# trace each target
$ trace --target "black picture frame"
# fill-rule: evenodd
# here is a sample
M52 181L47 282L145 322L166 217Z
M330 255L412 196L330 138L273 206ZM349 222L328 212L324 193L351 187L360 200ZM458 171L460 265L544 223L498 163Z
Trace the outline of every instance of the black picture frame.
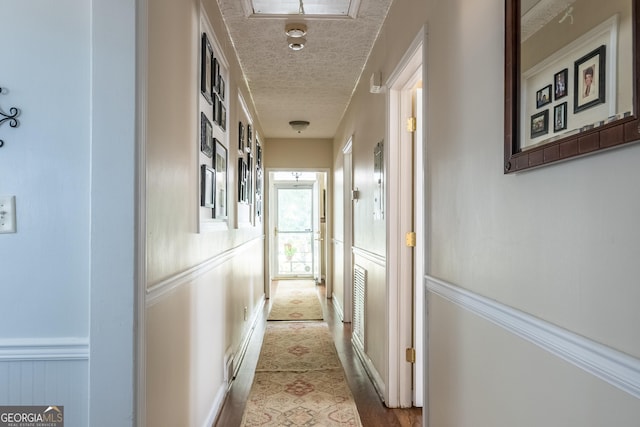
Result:
M253 131L252 124L248 123L250 124L247 124L247 138L246 140L245 151L250 154L252 147Z
M553 85L549 84L536 92L536 108L540 108L552 102L552 86Z
M241 156L238 160L238 202L242 203L246 203L247 199L247 180L248 176L247 171L247 165L245 159Z
M215 185L215 170L208 165L204 164L201 167L201 206L207 208L215 208L215 195L214 191Z
M214 219L226 219L228 215L228 153L226 148L219 140L215 139L215 156L213 162L216 177L215 178L215 198Z
M218 59L214 57L213 59L212 74L212 92L215 93L219 94L220 92L220 84L219 86L220 78L220 67Z
M568 103L564 102L559 104L554 107L554 133L562 130L567 129L567 115Z
M200 79L201 93L210 105L214 102L212 95L213 93L213 61L214 59L212 46L206 34L207 33L202 33L201 42L201 66Z
M220 109L221 103L218 95L217 94L213 94L213 121L216 125L220 126L220 117L221 113Z
M201 124L200 145L200 149L202 153L206 156L210 158L213 156L214 145L213 144L213 129L211 123L204 112L201 112Z
M253 157L251 153L248 153L247 156L246 167L247 165L246 176L247 174L246 181L246 201L249 205L253 203L254 190L253 189Z
M219 104L219 108L220 116L219 114L220 122L220 126L224 132L225 130L226 132L227 124L227 111L225 105L220 100Z
M262 152L261 143L256 138L256 163L257 167L262 167Z
M575 61L574 70L574 113L577 113L606 101L606 46L602 45Z
M238 150L242 152L244 152L244 125L240 120L238 127Z
M565 97L568 95L568 67L554 74L554 81L553 85L554 91L554 101Z
M224 100L225 98L226 85L225 81L221 75L219 73L218 77L219 83L219 90L218 94L219 94L221 100Z
M544 135L548 133L549 115L549 111L548 109L541 112L535 114L531 116L531 126L530 124L531 139Z

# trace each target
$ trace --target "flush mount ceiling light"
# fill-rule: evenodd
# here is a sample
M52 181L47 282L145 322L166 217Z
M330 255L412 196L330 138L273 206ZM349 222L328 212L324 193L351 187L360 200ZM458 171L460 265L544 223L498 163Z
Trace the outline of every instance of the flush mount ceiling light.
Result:
M296 120L294 121L290 121L289 124L292 128L293 130L298 132L299 133L304 130L308 127L310 123L309 121L300 120Z
M288 36L287 41L289 48L295 51L297 51L301 50L305 47L306 41L307 40L303 37L289 37Z
M288 37L297 38L304 37L307 33L307 26L302 23L290 23L285 26L285 33Z

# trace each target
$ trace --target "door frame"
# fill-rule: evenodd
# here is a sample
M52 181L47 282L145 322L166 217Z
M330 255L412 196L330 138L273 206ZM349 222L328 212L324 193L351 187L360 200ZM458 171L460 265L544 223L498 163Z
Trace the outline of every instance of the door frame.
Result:
M343 189L343 239L342 243L343 249L343 265L342 278L343 288L342 315L344 323L351 323L353 314L353 249L353 199L352 195L353 187L353 161L352 156L353 136L350 136L343 149L343 181L342 185Z
M272 210L274 193L274 181L272 175L275 172L312 172L324 175L326 193L325 202L325 218L326 234L332 229L332 184L331 169L327 168L313 168L279 167L277 168L265 168L265 193L264 202L265 246L265 255L264 263L266 271L264 289L266 299L270 298L271 283L274 277L271 265L271 257L273 242L273 227L274 227ZM331 272L333 267L332 258L332 253L330 250L329 240L325 234L323 251L325 259L324 264L325 282L327 298L331 298L333 288Z
M387 89L387 136L385 146L387 185L386 192L387 264L386 278L387 288L387 322L388 326L386 344L388 375L386 381L385 400L390 407L413 407L413 368L405 359L405 349L413 347L413 325L426 325L423 319L414 318L413 293L413 250L405 245L405 233L413 230L413 209L402 209L413 202L413 177L410 169L402 166L412 162L412 136L406 129L406 118L410 117L412 109L411 100L411 91L414 84L416 73L421 73L422 81L426 83L424 60L426 56L426 30L423 26L385 83ZM416 364L420 363L426 369L427 358L422 351L422 358L416 360ZM423 108L422 124L426 123L425 118L426 108ZM426 93L423 89L423 106L426 106L425 98ZM426 397L426 379L422 385ZM416 259L416 263L424 263L423 259ZM424 146L424 132L422 141L418 141ZM417 283L415 287L422 286L422 283ZM424 236L416 236L424 241ZM416 221L424 220L418 217Z
M314 220L320 208L318 205L318 200L312 200L317 193L318 180L317 179L312 182L310 181L299 182L291 181L280 181L274 182L273 189L273 197L272 201L273 205L272 215L274 227L272 252L274 256L270 258L271 268L274 273L274 280L298 279L305 280L313 278L317 261L321 263L320 254L316 254L316 248L314 243L315 233L320 230L315 230L316 225ZM278 266L278 256L275 248L278 243L278 237L281 232L279 228L277 234L274 232L279 222L278 209L279 204L278 199L278 194L279 190L305 190L311 192L312 206L310 212L310 221L312 225L311 231L309 231L311 241L310 242L312 254L312 269L308 274L300 275L290 274L292 275L281 275Z

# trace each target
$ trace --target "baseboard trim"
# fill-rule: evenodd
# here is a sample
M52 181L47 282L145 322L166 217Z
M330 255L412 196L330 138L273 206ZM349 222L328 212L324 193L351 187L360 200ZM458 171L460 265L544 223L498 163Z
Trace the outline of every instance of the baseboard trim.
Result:
M367 374L371 380L378 395L383 403L385 402L385 385L384 381L380 376L374 366L371 360L363 350L363 345L354 335L352 338L352 347L360 360Z
M65 337L63 338L37 338L15 339L4 339L0 340L0 362L13 361L36 361L89 360L89 346L88 339L82 338Z
M262 242L264 239L264 235L250 240L238 246L223 252L207 260L184 271L174 275L152 286L146 290L145 304L147 308L152 306L161 300L166 296L181 286L190 283L198 277L203 275L223 264L238 255L257 242Z
M426 286L428 291L445 299L485 319L534 344L623 391L627 392L636 398L640 398L640 360L607 346L601 344L515 309L430 276L426 276Z
M335 312L338 316L341 321L344 322L344 313L341 305L337 298L333 297L332 296L331 301Z

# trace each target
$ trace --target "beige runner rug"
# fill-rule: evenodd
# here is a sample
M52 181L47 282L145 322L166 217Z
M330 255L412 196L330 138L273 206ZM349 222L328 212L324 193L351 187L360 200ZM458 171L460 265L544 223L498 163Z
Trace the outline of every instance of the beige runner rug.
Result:
M256 369L257 372L264 371L276 372L281 371L297 371L302 372L316 370L341 369L341 365L330 333L327 324L323 322L277 322L267 324L262 346Z
M252 387L247 401L241 427L320 426L362 427L354 400L345 378L332 338L325 322L279 322L267 325L262 348Z
M280 281L276 290L273 304L269 315L268 320L323 320L323 314L316 288L314 281L293 280L295 281Z

